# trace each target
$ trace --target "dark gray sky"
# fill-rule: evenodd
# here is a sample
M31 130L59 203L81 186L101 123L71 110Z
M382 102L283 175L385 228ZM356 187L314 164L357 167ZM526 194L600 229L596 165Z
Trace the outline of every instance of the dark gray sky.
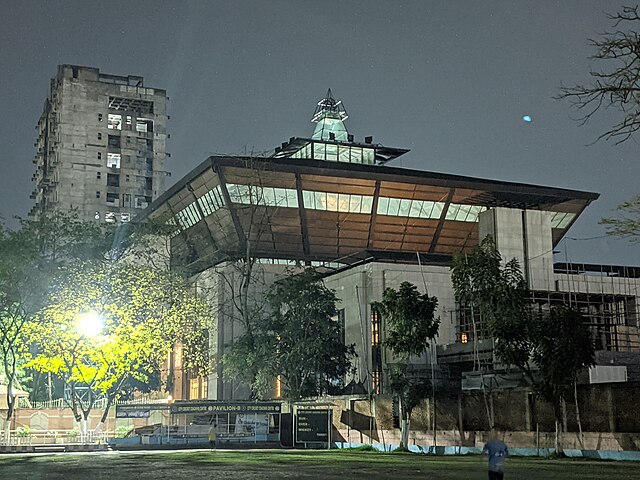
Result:
M114 1L109 2L0 0L0 111L4 119L0 132L0 212L5 218L26 214L31 205L35 126L58 63L98 66L104 73L142 75L146 85L168 90L172 184L212 153L232 154L271 149L292 136L310 136L313 127L310 121L315 105L329 87L348 109L347 129L359 139L372 134L376 142L412 150L391 164L403 167L600 192L601 196L580 218L559 247L561 260L640 265L640 245L606 237L598 221L623 201L640 192L638 146L634 140L619 146L604 142L588 146L614 119L617 111L605 112L586 127L578 127L567 103L553 100L561 83L586 82L591 51L586 40L611 26L602 12L617 10L619 3L611 0L373 1L304 0ZM522 122L522 115L532 115L533 123Z

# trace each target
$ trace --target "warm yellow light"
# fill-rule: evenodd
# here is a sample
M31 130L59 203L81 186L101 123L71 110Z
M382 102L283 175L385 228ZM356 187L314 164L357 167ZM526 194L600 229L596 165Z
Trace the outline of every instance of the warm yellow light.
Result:
M467 343L468 341L468 337L466 332L462 332L461 337L461 343Z
M276 376L275 389L275 397L277 398L281 398L282 394L281 388L282 390L281 380L281 376L279 375Z
M99 335L102 331L104 327L104 320L97 312L93 311L88 311L90 312L83 313L77 316L76 322L78 331L85 337L94 337Z

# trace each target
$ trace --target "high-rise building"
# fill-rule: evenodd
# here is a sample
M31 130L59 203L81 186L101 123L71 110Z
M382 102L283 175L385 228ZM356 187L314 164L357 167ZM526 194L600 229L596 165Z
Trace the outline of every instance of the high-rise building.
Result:
M37 125L37 151L34 162L38 167L32 178L36 185L31 197L36 202L29 214L36 218L45 213L56 209L63 211L77 210L81 219L113 223L125 222L165 191L166 169L166 125L168 117L166 113L166 90L144 87L143 77L114 75L101 73L98 68L70 65L59 65L57 75L51 79L50 92Z

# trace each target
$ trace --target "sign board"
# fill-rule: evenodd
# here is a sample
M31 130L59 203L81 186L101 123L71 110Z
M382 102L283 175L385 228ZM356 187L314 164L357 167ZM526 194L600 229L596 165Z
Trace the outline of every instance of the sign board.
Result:
M187 402L176 402L170 405L170 410L171 414L195 414L218 413L280 413L281 407L280 403L248 403L234 402L202 401L189 401Z
M152 410L168 410L170 405L161 403L159 404L142 404L116 405L116 418L149 418Z
M332 417L332 411L329 409L297 409L295 419L295 443L330 443L330 429Z

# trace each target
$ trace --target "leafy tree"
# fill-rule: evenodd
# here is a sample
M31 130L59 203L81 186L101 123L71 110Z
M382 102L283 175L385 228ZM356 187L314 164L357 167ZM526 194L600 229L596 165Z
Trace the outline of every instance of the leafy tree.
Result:
M17 387L21 361L21 355L24 351L25 342L23 329L29 320L33 307L25 296L25 289L29 286L30 270L29 262L30 254L28 247L15 232L7 230L0 223L0 370L4 373L7 389L6 398L8 409L4 420L7 429L14 411L16 398L13 394L13 390Z
M556 443L559 452L558 421L561 417L561 403L568 398L568 392L574 391L578 372L594 364L594 346L587 323L587 319L578 311L562 305L552 307L533 316L525 282L516 260L511 260L504 265L492 239L488 235L473 253L454 257L452 277L456 299L463 305L469 306L471 312L477 310L479 315L486 324L489 335L495 339L495 354L506 366L514 366L524 373L539 396L553 405L556 422ZM579 412L576 398L576 411L579 417Z
M273 393L273 380L279 378L282 397L292 400L323 394L342 382L343 377L351 370L351 359L355 354L355 346L343 344L341 326L331 318L336 314L336 297L334 292L325 287L319 274L310 268L302 272L287 276L275 282L267 296L270 312L260 322L255 324L251 337L245 332L229 346L223 360L226 375L236 375L249 363L256 372L253 388L260 396L265 397Z
M480 321L484 322L489 335L495 339L495 354L504 364L516 366L532 381L532 375L529 362L533 347L532 338L528 333L531 327L529 312L529 294L526 283L516 259L512 259L504 264L491 236L486 236L472 254L461 254L454 257L452 269L452 281L456 299L462 308L469 312L474 330L473 341L476 349L478 337L477 325Z
M423 399L432 394L432 386L426 378L414 375L409 370L409 360L412 355L417 356L422 355L434 340L438 333L440 321L435 315L438 301L436 297L430 297L426 294L420 294L416 286L408 282L402 282L398 290L390 288L385 289L382 301L374 303L372 308L378 311L385 322L385 339L384 344L393 354L397 358L397 363L391 367L388 373L389 387L399 400L401 423L401 437L400 448L407 448L412 410L421 403Z
M474 365L480 370L485 410L490 429L493 430L494 426L479 359L478 346L479 340L478 323L483 322L489 336L495 339L494 352L498 359L508 366L517 366L533 383L533 376L529 362L533 348L528 311L528 292L525 281L516 259L509 260L503 267L502 258L491 236L486 236L472 254L461 254L454 257L452 269L452 281L456 299L462 310L470 313L473 330Z
M168 272L148 268L124 261L113 264L106 262L86 262L67 266L61 282L52 294L48 305L43 309L40 322L30 332L38 347L37 353L28 365L38 371L52 373L64 381L68 389L70 406L77 421L81 423L86 434L86 421L97 399L104 396L108 402L101 421L106 419L111 405L121 396L130 394L137 383L148 383L156 376L168 353L177 341L183 345L183 364L203 375L208 369L208 328L210 321L210 309L183 279ZM89 314L104 323L94 337L83 331L81 323Z
M567 306L552 307L548 314L540 315L536 324L535 339L535 347L532 353L533 360L539 370L539 377L536 383L536 390L541 397L552 404L555 418L556 438L556 451L560 453L559 429L562 419L561 402L568 399L574 390L578 375L584 369L595 365L594 344L588 324L587 318L579 311Z

